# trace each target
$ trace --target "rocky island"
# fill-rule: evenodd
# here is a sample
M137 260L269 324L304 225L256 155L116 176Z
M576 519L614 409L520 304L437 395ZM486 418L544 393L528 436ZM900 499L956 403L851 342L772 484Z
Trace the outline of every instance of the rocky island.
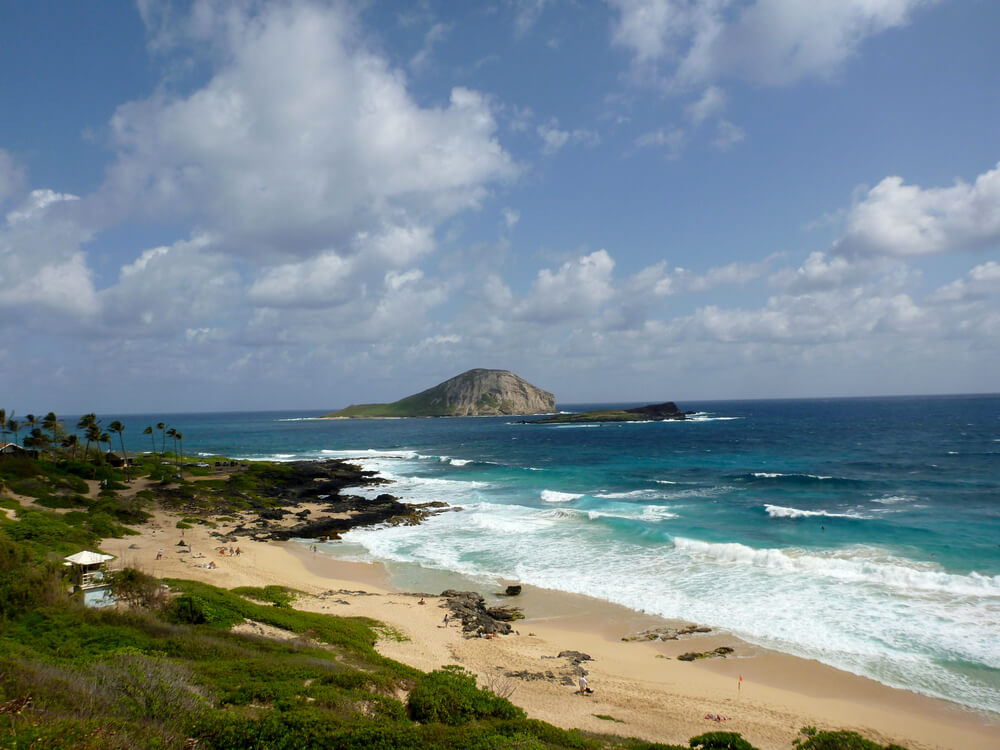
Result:
M429 389L394 402L354 405L324 416L329 418L421 417L458 416L485 416L550 414L555 411L555 398L552 393L539 389L511 372L504 370L472 369Z
M618 410L602 410L568 414L561 414L550 416L537 420L532 420L529 424L578 423L609 422L628 422L651 421L682 420L686 419L686 413L678 408L674 402L664 402L664 403Z

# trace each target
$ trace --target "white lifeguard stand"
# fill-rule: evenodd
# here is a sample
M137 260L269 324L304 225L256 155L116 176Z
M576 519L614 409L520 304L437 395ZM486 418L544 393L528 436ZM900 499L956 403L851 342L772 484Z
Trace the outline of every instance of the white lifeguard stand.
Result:
M73 592L79 591L83 593L84 603L86 607L100 607L109 606L115 603L113 592L105 577L105 565L113 556L85 550L65 558L65 565L72 567Z

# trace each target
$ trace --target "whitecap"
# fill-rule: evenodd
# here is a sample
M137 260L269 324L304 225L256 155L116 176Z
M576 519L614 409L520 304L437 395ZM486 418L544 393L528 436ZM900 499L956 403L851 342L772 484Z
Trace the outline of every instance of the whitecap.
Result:
M583 497L583 494L576 494L544 489L541 492L540 496L543 501L553 503L563 503L572 501Z
M793 518L819 517L842 518L863 519L865 517L857 514L843 513L834 513L826 511L813 511L775 505L765 504L764 508L769 516L773 518Z

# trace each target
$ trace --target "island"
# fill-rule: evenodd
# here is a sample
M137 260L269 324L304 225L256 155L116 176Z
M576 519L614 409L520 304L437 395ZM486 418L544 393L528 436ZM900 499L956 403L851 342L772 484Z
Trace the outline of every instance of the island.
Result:
M324 415L327 418L358 418L476 416L502 416L552 414L555 410L555 398L553 394L536 387L510 371L478 368L463 373L426 390L391 403L380 403L355 405Z
M603 410L548 416L538 420L534 420L525 423L532 424L615 422L630 422L680 420L686 419L686 413L678 408L674 402L663 403L618 410Z

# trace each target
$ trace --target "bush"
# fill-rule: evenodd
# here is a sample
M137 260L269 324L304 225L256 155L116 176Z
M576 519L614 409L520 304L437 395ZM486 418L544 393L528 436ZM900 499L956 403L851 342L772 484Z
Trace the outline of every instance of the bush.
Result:
M891 744L884 747L866 738L855 732L846 730L832 731L819 731L814 727L805 727L800 730L800 738L796 739L793 744L799 750L906 750L898 745Z
M23 545L17 544L0 532L0 620L11 617L47 602L56 600L61 595L60 568L56 564L45 561Z
M177 624L201 624L206 622L204 611L200 600L192 596L180 596L173 601L167 612L167 621Z
M699 750L757 750L749 742L742 738L740 734L733 732L724 732L718 731L703 734L689 739L690 747Z
M158 610L166 604L166 595L158 579L134 568L125 568L107 574L106 578L111 585L116 598L132 606Z
M495 718L500 719L525 719L525 713L509 701L477 687L475 676L456 665L449 665L419 677L409 696L408 703L411 718L424 723L438 722L454 726L464 724L475 719Z

